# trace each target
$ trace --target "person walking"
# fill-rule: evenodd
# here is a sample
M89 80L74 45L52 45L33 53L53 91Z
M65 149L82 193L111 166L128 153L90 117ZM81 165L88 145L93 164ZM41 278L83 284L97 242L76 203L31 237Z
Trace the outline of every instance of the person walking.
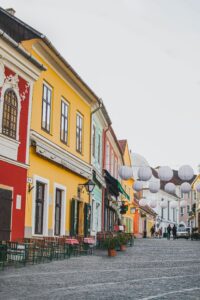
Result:
M167 228L167 239L170 240L171 231L172 229L170 225L170 223Z
M152 226L150 230L151 234L151 237L154 237L155 231L155 226Z
M172 229L173 237L174 241L177 237L177 229L175 223Z
M160 227L159 230L159 238L162 238L162 227Z

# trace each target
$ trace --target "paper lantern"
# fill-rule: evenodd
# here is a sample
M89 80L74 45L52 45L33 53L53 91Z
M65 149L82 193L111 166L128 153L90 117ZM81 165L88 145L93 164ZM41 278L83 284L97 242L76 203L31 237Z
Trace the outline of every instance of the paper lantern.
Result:
M152 193L157 193L159 191L160 187L160 182L158 181L153 181L149 183L149 191Z
M139 200L139 205L142 206L146 206L147 205L147 201L146 198L143 198Z
M192 179L194 175L194 172L191 166L187 165L184 165L180 167L178 171L178 175L180 179L184 181L188 181Z
M175 184L171 183L167 183L164 188L165 192L170 193L170 194L175 193L176 188Z
M185 182L181 184L180 189L182 193L189 193L191 190L191 185L187 182Z
M185 200L181 200L180 203L180 207L182 207L182 208L187 206L187 201Z
M152 171L150 167L147 166L143 166L139 168L138 172L138 176L140 180L144 181L148 181L152 176Z
M170 202L170 207L173 208L177 208L178 204L178 202L174 200Z
M167 200L165 199L163 200L161 200L160 205L161 208L167 208L168 204Z
M157 201L155 199L153 200L154 199L150 200L149 205L151 208L156 208L157 204Z
M131 167L125 166L121 166L119 170L119 175L122 180L127 180L131 178L132 176L133 178L133 171Z
M133 189L136 191L141 191L143 189L143 185L142 181L138 181L136 180L133 185Z
M171 180L173 176L173 172L171 168L167 166L163 166L159 168L158 171L158 175L159 179L163 181L167 181Z
M199 182L196 186L196 191L199 192L200 192L200 184Z

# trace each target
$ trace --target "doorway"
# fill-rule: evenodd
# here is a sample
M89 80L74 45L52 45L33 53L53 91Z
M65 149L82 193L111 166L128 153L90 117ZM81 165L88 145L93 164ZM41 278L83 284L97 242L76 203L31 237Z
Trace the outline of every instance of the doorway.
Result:
M11 230L11 220L12 202L12 191L4 189L0 189L0 240L6 240L6 241L10 240Z

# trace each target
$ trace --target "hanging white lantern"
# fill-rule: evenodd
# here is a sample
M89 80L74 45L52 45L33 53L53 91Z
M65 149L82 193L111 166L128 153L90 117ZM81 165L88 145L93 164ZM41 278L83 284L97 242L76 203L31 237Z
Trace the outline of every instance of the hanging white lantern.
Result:
M199 192L200 192L200 184L199 182L196 186L196 191Z
M187 201L185 200L181 200L180 203L180 207L184 208L185 207L187 206Z
M151 199L153 200L150 200L149 205L151 208L156 208L157 204L156 200L155 199Z
M188 181L192 179L194 175L194 172L191 166L187 165L184 165L180 167L178 171L178 175L180 179L184 181Z
M173 208L177 208L178 204L178 202L174 200L170 202L170 207Z
M139 168L138 172L138 176L140 180L144 181L148 181L152 176L152 171L150 167L147 166L143 166Z
M141 191L143 189L143 185L142 181L138 181L136 180L133 185L133 189L136 191Z
M133 178L133 171L131 167L125 166L121 166L119 170L119 175L122 180L127 180L131 178L132 176Z
M160 187L160 182L158 181L152 181L150 182L149 183L149 191L152 193L157 193L159 191Z
M146 206L147 205L147 201L146 198L143 198L139 200L139 205L142 206Z
M171 168L167 166L163 166L159 168L158 171L158 175L159 179L163 181L167 181L171 180L173 176L173 172Z
M160 205L161 208L167 208L168 204L167 200L165 199L163 200L161 200Z
M171 183L167 183L164 188L165 192L170 193L170 194L175 193L176 188L175 184Z
M187 182L185 182L181 184L180 189L182 193L189 193L191 190L191 185Z

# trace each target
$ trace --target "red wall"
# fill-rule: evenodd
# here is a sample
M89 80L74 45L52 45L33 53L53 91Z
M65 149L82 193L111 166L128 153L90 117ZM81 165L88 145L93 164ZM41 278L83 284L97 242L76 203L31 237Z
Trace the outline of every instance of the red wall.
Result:
M12 223L11 230L11 240L14 240L18 238L23 238L24 236L25 211L26 190L27 170L23 168L1 161L0 162L0 185L5 185L13 188L13 199L12 212L11 225ZM21 195L21 210L16 209L16 197L17 195Z
M19 76L18 75L19 83L18 81L19 92L21 99L21 109L20 116L19 135L19 139L20 143L18 151L18 156L17 160L20 162L25 163L26 161L26 151L27 135L28 117L29 103L30 89L28 85L28 82ZM5 67L5 76L7 77L11 75L14 76L15 74L14 72L9 69L10 68Z

